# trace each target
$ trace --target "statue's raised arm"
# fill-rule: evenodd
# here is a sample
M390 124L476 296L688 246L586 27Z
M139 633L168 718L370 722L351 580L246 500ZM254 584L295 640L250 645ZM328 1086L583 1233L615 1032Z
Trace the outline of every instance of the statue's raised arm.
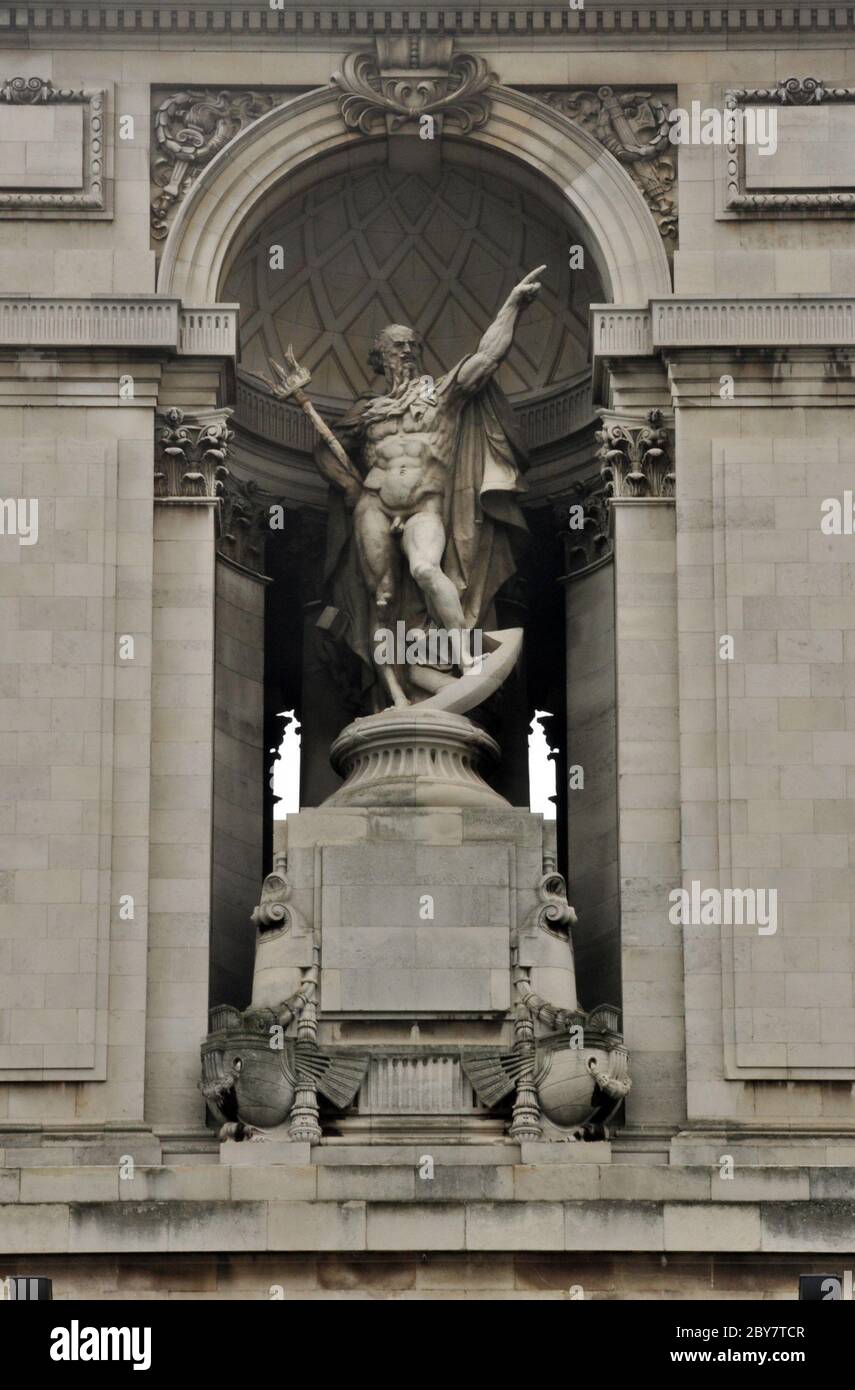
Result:
M542 265L528 273L513 289L492 324L487 328L475 352L461 367L456 380L457 388L464 394L469 395L481 389L492 376L506 355L511 345L518 316L523 307L534 299L542 289L538 278L547 267Z

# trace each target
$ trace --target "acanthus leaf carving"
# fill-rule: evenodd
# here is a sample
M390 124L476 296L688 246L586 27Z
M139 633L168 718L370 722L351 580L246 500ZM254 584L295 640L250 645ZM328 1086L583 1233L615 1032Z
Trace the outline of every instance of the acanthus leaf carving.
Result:
M226 463L234 433L227 423L233 411L226 409L189 413L175 406L159 414L161 426L156 439L154 485L155 499L180 498L216 498L222 495L223 482L229 473Z
M427 115L434 119L438 135L446 123L462 135L486 125L491 110L487 91L497 79L481 56L463 53L450 56L450 45L446 53L431 53L437 65L420 67L425 60L418 42L410 53L410 71L390 66L394 54L381 49L380 58L372 51L350 53L345 57L341 69L333 74L329 82L340 91L339 105L342 118L349 129L368 135L376 133L384 123L390 135L406 124Z
M643 422L604 417L603 429L596 433L602 477L609 495L614 498L670 498L674 496L675 486L668 435L660 410L650 410Z

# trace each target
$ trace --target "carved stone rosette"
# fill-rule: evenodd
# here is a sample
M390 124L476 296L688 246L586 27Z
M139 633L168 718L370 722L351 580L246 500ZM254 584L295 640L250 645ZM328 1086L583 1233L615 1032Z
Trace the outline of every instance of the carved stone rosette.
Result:
M622 90L602 85L595 91L550 91L543 94L542 99L569 119L581 125L624 165L642 192L655 218L663 239L676 242L678 226L676 190L676 149L670 140L670 102L665 96L651 91Z
M673 498L675 490L675 475L673 470L668 436L660 410L650 410L643 421L631 422L616 416L603 416L603 429L595 433L599 448L597 454L601 464L600 473L611 498Z
M452 39L416 37L404 39L376 39L376 51L350 53L329 81L340 90L339 108L346 127L366 135L375 134L384 124L389 135L424 116L432 116L436 136L441 135L444 124L464 135L485 125L491 111L486 92L497 79L482 57L463 53L452 55Z
M227 423L233 411L226 409L190 413L174 407L158 413L159 425L156 436L154 486L155 499L217 498L222 494L223 481L228 475L226 460L234 433Z

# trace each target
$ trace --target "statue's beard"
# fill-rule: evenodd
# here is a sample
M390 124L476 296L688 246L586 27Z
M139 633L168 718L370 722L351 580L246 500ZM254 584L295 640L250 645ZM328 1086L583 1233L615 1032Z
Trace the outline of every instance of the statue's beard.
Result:
M390 395L394 397L402 394L419 374L418 365L410 363L393 364L390 368L391 388Z

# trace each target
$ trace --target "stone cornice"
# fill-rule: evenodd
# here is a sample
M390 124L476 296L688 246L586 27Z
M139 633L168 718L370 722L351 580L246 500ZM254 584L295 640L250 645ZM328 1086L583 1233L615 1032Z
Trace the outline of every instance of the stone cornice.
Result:
M0 349L43 347L59 350L105 348L129 350L162 350L182 356L235 356L238 305L183 306L178 299L152 295L119 297L96 296L76 298L0 295Z
M287 0L283 10L229 0L170 5L144 0L114 3L8 4L0 6L0 44L28 46L115 40L118 44L207 41L216 47L285 40L304 46L408 33L472 36L490 42L513 42L514 38L552 43L561 36L577 47L644 47L664 42L671 46L768 45L773 37L800 45L834 43L855 32L855 5L755 5L649 0L635 8L619 0L605 0L580 10L563 3L521 7L512 0L491 0L491 4L373 6L351 7L325 0L303 5Z
M591 313L594 357L612 359L649 356L672 349L766 349L855 347L855 296L806 295L753 298L686 296L650 300L648 307L592 306Z

